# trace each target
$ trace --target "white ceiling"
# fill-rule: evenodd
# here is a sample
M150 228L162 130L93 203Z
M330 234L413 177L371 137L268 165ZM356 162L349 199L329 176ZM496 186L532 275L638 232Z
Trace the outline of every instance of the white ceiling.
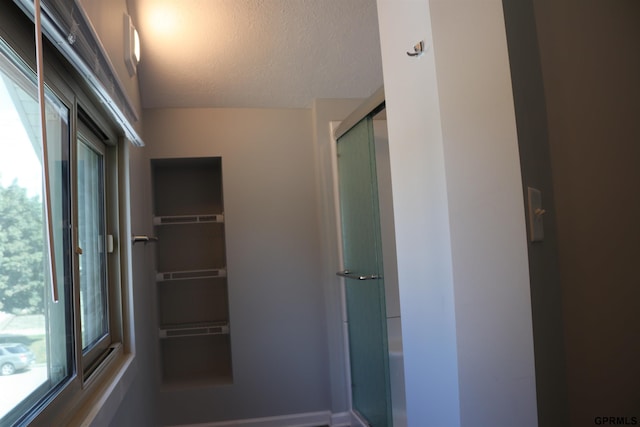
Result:
M376 7L376 0L130 0L141 40L141 61L138 67L142 100L144 108L187 107L307 108L315 98L366 98L382 85L382 71Z

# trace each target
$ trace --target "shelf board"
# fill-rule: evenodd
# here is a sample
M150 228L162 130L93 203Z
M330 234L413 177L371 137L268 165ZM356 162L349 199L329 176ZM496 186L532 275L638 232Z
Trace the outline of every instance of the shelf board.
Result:
M188 280L214 278L224 278L227 274L226 269L222 268L218 269L189 270L180 271L164 272L156 272L156 281L161 282L165 281Z
M154 216L153 221L153 225L175 225L188 224L211 223L224 223L224 214L219 213L217 214L205 214L183 215L159 216Z
M230 373L225 375L198 375L198 376L183 378L163 378L160 388L160 392L171 392L187 390L198 388L208 388L214 386L227 386L233 384L233 377Z
M229 322L204 322L202 323L181 324L163 325L159 328L159 334L160 338L165 339L180 337L215 335L229 334Z

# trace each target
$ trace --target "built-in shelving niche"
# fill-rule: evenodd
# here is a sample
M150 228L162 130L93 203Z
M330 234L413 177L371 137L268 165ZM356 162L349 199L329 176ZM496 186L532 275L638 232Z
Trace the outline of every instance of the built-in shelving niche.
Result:
M156 247L156 275L158 318L158 334L160 354L162 383L164 387L180 387L228 384L233 380L232 371L226 257L221 158L182 158L178 159L153 159L151 163L154 201L154 212L153 223L158 241Z

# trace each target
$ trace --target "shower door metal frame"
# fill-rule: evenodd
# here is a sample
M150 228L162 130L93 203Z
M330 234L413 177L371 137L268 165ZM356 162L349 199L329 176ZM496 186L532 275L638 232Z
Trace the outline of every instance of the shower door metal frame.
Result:
M384 109L384 91L382 88L339 125L334 134L336 144L340 144L339 139L365 119L368 130L368 155L363 156L362 162L370 164L370 186L366 189L372 191L370 210L372 223L377 231L372 238L375 247L368 254L375 258L373 271L351 271L344 269L336 273L344 279L344 300L347 311L348 340L351 393L352 410L364 420L375 419L373 427L390 427L392 423L392 412L388 354L387 331L385 308L384 285L382 269L382 254L375 157L375 152L371 119L376 113ZM353 382L353 349L355 344L361 360L362 358L362 343L354 344L353 327L347 306L354 306L353 295L363 290L369 299L373 306L367 306L362 314L357 314L361 329L363 317L379 322L371 337L366 337L368 331L358 337L370 343L379 342L377 359L374 363L378 377L372 388L377 390L370 394L366 390L363 397L362 387L358 390ZM342 196L337 193L339 204L338 215L340 219L340 239L343 252L341 258L344 264L346 245L344 239ZM371 410L371 403L363 401L373 396L381 407L381 411ZM362 372L359 368L357 376L362 379ZM361 405L365 407L362 411L358 411ZM336 145L336 154L340 151Z

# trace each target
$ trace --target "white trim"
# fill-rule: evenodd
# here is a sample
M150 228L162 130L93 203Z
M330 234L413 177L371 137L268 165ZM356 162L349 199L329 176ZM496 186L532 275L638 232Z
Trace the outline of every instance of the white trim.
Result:
M247 427L314 427L326 425L332 425L332 415L330 411L315 412L280 416L227 421L208 423L173 426L171 427L234 427L238 426Z
M362 120L385 103L385 98L384 87L381 87L375 92L348 116L342 121L332 134L336 140L341 137Z
M342 413L331 414L331 422L330 427L352 427L352 417L350 412L340 412Z
M338 266L339 270L344 270L344 262L342 238L342 228L339 192L339 185L337 147L337 140L334 135L341 122L337 121L329 121L331 139L330 143L331 167L331 171L333 190L333 201L334 213L336 221L336 227L335 231L336 235L338 259L339 264ZM339 278L341 285L341 302L340 300L342 321L347 322L346 298L343 278Z
M330 147L331 155L331 168L333 184L334 207L334 211L336 222L337 250L338 254L339 270L345 270L344 262L342 238L342 222L339 191L338 161L336 132L341 122L335 121L329 122L331 141ZM344 351L343 355L345 366L345 384L347 388L348 408L353 408L352 396L350 350L349 337L345 282L343 278L339 278L340 288L341 289L340 296L341 316L343 333L343 347Z

